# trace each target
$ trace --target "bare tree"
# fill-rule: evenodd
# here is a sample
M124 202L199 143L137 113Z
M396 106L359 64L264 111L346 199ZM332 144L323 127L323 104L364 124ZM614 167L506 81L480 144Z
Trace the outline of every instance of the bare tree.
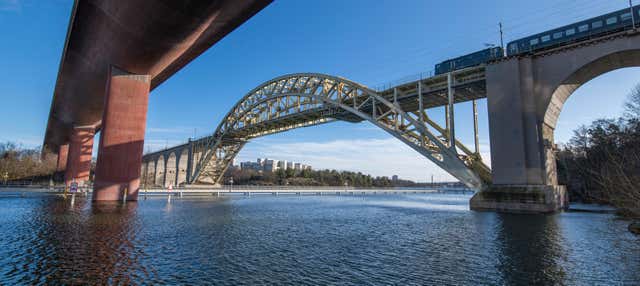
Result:
M640 84L637 84L632 90L628 96L628 98L624 106L625 110L624 116L628 119L636 118L636 119L640 118Z
M48 154L40 155L40 148L25 148L12 142L0 143L0 175L2 181L29 180L40 177L45 177L51 174L55 171L55 156Z

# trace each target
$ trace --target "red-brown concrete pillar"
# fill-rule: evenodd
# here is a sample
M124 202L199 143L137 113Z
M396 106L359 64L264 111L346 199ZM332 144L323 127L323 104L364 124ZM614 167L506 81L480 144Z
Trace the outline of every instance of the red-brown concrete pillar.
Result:
M93 147L95 131L94 127L88 127L86 128L74 128L72 132L71 139L69 144L67 166L65 174L65 183L68 187L73 180L81 186L87 181L89 180L91 165Z
M56 167L56 171L58 172L62 172L66 170L67 166L68 152L69 146L68 144L64 144L59 146L57 162Z
M127 192L127 200L137 200L141 174L141 164L143 149L150 80L149 75L137 75L119 69L115 67L111 67L109 79L107 85L105 104L95 176L93 201L118 201L123 199L124 190Z

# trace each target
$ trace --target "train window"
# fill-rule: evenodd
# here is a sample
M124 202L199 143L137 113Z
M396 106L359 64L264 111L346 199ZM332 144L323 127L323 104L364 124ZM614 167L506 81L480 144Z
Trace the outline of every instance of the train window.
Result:
M550 39L550 35L546 35L542 36L541 40L543 41L541 42L548 42Z
M603 26L603 22L600 20L592 23L592 28L594 29L601 28Z
M579 33L580 32L585 32L589 30L589 26L588 24L585 24L580 26L578 28Z
M537 38L530 40L530 44L531 46L536 45L539 43L539 39Z
M562 37L563 35L563 33L561 32L557 32L553 34L553 39L558 39Z
M515 43L513 43L509 45L509 50L512 52L517 52L517 44Z
M567 36L571 36L575 34L575 28L570 28L572 29L568 29L565 31L565 35Z
M611 25L617 23L617 17L611 17L606 19L606 23L607 25Z
M622 14L620 17L622 21L627 21L631 19L632 17L631 13L629 12Z

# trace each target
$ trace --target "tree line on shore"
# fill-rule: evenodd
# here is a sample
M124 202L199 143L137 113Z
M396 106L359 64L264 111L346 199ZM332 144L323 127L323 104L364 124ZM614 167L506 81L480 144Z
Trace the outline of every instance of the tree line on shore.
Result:
M55 172L56 164L56 156L46 155L42 156L40 147L29 148L10 142L0 143L0 181L4 183L11 182L20 182L37 183L48 182Z
M307 186L339 186L362 187L378 187L382 188L389 187L403 187L416 186L416 182L405 180L392 180L385 176L374 177L370 175L357 172L330 170L309 170L307 169L298 171L291 169L284 170L280 169L275 172L260 172L253 170L229 169L225 174L224 183L228 183L232 177L234 184L245 185L284 185Z
M569 142L560 148L556 157L559 184L567 186L571 200L580 202L609 204L616 207L623 215L640 217L640 84L631 93L625 105L625 112L621 117L613 119L600 119L593 122L588 126L583 126L574 131L574 135Z

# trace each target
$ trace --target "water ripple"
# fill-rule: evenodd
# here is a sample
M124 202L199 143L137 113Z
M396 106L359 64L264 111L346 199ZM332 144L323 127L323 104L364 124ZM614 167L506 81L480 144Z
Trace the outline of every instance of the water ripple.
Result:
M638 285L640 280L640 239L626 232L625 223L608 214L567 213L547 216L523 216L472 212L468 210L468 195L429 194L425 195L278 197L176 199L169 203L163 199L150 199L128 204L92 205L80 197L72 207L68 200L50 196L0 197L0 285L101 284L131 285L180 284L251 285L271 284L286 285L399 285L449 284L466 285L566 284L571 285L614 284Z

